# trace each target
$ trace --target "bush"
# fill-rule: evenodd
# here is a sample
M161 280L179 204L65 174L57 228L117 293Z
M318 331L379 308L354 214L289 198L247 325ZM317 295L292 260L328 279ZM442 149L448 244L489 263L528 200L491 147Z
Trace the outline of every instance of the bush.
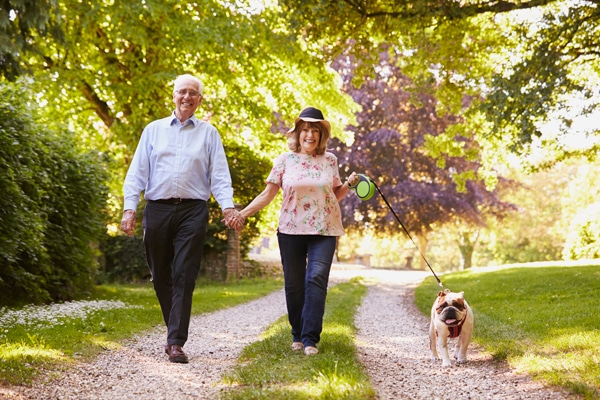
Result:
M571 223L567 237L563 254L563 258L572 260L583 259L591 259L600 258L600 202L590 205L578 213Z
M143 239L135 236L129 237L124 235L112 236L106 235L100 243L99 248L102 254L102 259L98 273L98 279L100 283L116 282L123 283L133 283L150 280L150 272L146 260Z
M81 153L72 132L51 132L34 123L36 110L31 108L32 102L27 103L28 93L11 85L0 85L0 163L4 166L0 174L0 189L3 193L4 206L0 211L0 305L14 305L23 303L66 300L71 299L92 288L96 265L96 252L92 246L105 228L106 184L107 176L102 155L97 152Z

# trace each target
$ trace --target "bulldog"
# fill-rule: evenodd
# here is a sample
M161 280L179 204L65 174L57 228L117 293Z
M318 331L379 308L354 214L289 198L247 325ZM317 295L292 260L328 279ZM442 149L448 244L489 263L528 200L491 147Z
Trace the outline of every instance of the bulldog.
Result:
M445 291L440 291L437 298L433 304L431 312L431 319L429 332L431 355L433 361L439 359L437 350L440 350L443 367L451 367L451 362L448 349L448 338L458 338L454 352L454 357L458 363L463 363L467 361L467 349L471 341L474 324L474 315L470 307L464 297L464 292L455 293L446 289Z

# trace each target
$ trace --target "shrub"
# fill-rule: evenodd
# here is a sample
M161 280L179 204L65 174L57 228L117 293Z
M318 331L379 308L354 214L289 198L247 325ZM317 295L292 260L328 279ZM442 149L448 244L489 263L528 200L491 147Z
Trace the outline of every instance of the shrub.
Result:
M123 235L111 236L107 235L101 240L99 248L102 254L98 278L101 283L110 282L117 282L121 283L138 282L144 280L149 280L150 274L146 260L143 239L137 236L130 237Z
M577 214L570 225L563 254L563 258L572 260L583 259L591 259L600 258L600 202L592 204L581 211Z
M81 152L73 135L70 131L52 132L34 123L36 111L31 102L27 104L28 92L11 85L0 85L0 163L4 166L0 172L0 189L3 193L5 207L0 210L0 305L13 305L22 303L64 300L71 299L92 288L96 253L92 245L105 228L104 210L107 196L106 173L103 156L97 152Z

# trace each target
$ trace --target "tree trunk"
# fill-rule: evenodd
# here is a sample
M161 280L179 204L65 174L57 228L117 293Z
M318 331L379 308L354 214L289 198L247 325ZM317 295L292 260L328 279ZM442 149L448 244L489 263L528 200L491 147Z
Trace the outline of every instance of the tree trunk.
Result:
M419 257L419 269L423 270L427 270L427 265L425 261L424 256L426 259L426 256L428 241L427 237L424 235L418 235L418 243L419 249L421 253L424 257Z
M475 246L479 236L479 232L478 230L473 241L471 238L469 232L461 232L459 235L459 239L458 244L460 252L461 257L459 269L462 270L468 269L472 267L472 257L474 252Z
M240 241L240 233L233 229L228 229L227 234L227 240L228 244L227 248L226 265L226 279L228 282L235 281L239 280L240 276L241 268ZM235 207L238 211L242 208L240 204L236 203Z

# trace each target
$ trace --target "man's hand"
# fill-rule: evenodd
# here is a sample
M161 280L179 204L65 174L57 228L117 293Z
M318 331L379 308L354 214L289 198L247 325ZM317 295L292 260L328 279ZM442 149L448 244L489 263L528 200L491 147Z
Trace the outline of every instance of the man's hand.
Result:
M231 229L235 229L238 233L242 229L245 222L245 218L241 215L239 211L238 211L233 208L230 208L223 210L224 218L221 222L224 222L227 227Z
M122 231L126 233L129 236L133 236L133 232L135 227L136 219L136 211L134 210L125 210L123 214L122 220L120 226Z

